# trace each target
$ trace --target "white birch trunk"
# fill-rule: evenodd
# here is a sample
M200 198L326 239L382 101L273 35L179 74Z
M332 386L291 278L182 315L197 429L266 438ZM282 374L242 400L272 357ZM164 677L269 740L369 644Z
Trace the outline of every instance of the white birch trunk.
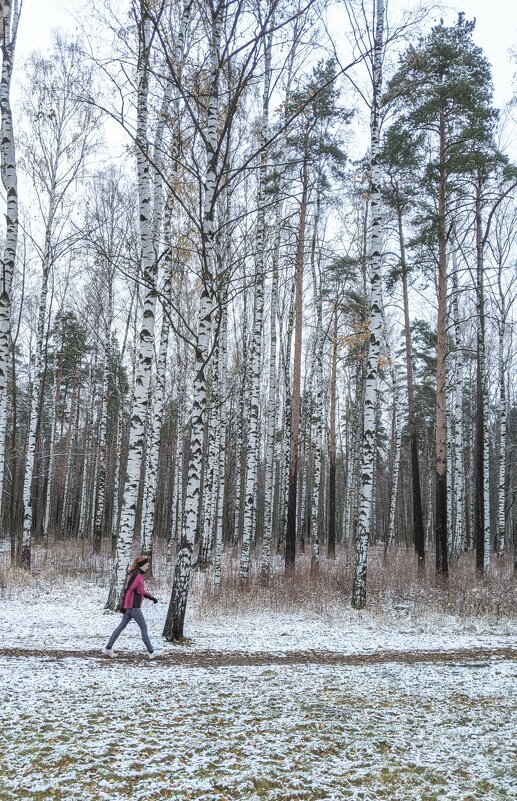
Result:
M245 581L248 577L250 558L250 548L253 537L253 521L256 517L256 494L255 490L258 462L258 433L259 401L264 304L265 260L264 252L266 219L265 208L265 190L268 150L265 146L268 137L269 121L269 105L271 74L271 50L272 38L270 34L266 43L264 81L260 127L260 142L262 148L258 180L256 251L255 293L251 352L250 401L245 499L241 559L240 564L240 578Z
M233 537L234 543L238 543L240 539L242 514L242 502L241 504L243 477L242 473L243 449L247 428L246 426L247 392L248 382L247 378L248 370L248 351L247 340L248 334L247 327L247 290L245 289L243 295L243 300L244 308L242 318L242 380L240 389L238 413L235 458L235 473L234 484L235 488L234 507L234 533ZM244 276L244 281L246 284L246 276Z
M221 311L222 317L220 331L219 362L218 370L219 380L220 406L219 437L218 493L217 516L215 538L214 571L214 585L217 591L220 586L221 578L223 535L223 523L225 488L226 446L228 411L227 390L227 363L228 329L227 318L228 312L227 297L225 292Z
M157 263L155 255L152 228L150 167L148 157L148 95L150 26L144 10L141 28L142 36L138 81L137 120L136 138L141 255L145 290L142 324L139 337L139 346L131 411L128 457L117 542L106 608L114 609L130 563L135 525L136 508L138 499L144 440L144 431L149 398L149 387L154 348Z
M498 405L499 427L498 460L498 522L497 553L499 558L503 558L505 549L506 535L506 452L507 430L507 410L505 384L504 355L504 318L500 325L498 339L498 377L499 389Z
M179 531L183 517L183 482L184 444L184 420L186 397L186 389L185 385L186 377L186 373L181 362L179 342L177 345L177 363L178 385L177 416L177 425L175 459L175 477L172 507L171 526L169 541L167 549L167 559L170 560L172 555L172 545L178 545L180 537Z
M282 361L282 368L284 383L283 391L284 397L283 422L284 427L282 440L281 459L281 485L280 489L281 507L281 537L284 542L286 537L288 502L289 486L290 446L291 414L291 349L294 326L294 314L295 282L293 277L290 293L290 302L287 326L285 352L281 349Z
M117 424L117 432L116 449L114 473L113 500L112 529L114 535L118 530L119 522L120 500L120 480L121 458L122 444L124 424L124 419L123 402L119 392L119 404Z
M96 499L93 532L93 552L100 552L102 537L104 533L106 475L107 465L107 430L111 348L111 335L113 308L112 291L112 279L109 280L104 337L104 344L103 382L100 415L99 434L99 450L98 479L96 491Z
M273 526L273 513L275 454L276 413L277 399L277 334L276 321L278 305L279 259L281 240L281 224L283 207L280 202L277 207L273 262L273 273L270 304L270 348L269 369L268 400L266 424L267 437L266 442L266 463L264 513L264 531L262 540L261 571L262 580L267 583L270 575L271 549L271 542Z
M169 192L165 209L164 230L167 245L164 255L165 271L163 290L163 313L159 352L156 369L156 389L151 417L151 429L148 433L148 468L145 474L145 488L144 492L145 510L142 517L141 536L141 552L150 557L152 566L152 542L154 525L159 453L162 431L165 397L165 382L170 324L173 260L172 256L171 231L173 196ZM158 259L161 226L164 213L164 203L162 169L163 161L163 142L166 122L172 105L175 120L180 121L180 93L178 89L173 93L173 83L169 81L165 89L157 125L153 150L153 215L152 238L155 258ZM185 39L190 19L193 0L185 0L180 25L175 44L174 61L178 81L181 81ZM179 161L179 136L177 131L174 139L172 159L173 171L171 183L177 180Z
M90 434L90 416L88 411L85 422L84 443L83 468L81 483L80 503L79 524L78 532L80 540L86 538L87 518L88 484L91 456L91 452L90 443L91 439ZM62 508L61 515L61 520L64 520L64 508Z
M155 506L158 475L158 467L165 401L165 386L170 326L173 256L170 238L170 231L172 211L172 198L169 198L166 209L164 224L168 244L164 255L165 273L162 291L163 299L163 314L158 357L157 361L152 414L152 435L149 445L150 450L146 480L147 488L147 498L145 514L142 523L142 530L141 551L148 556L152 557L152 543L155 515Z
M314 299L316 310L316 345L314 377L315 381L315 410L314 419L315 425L313 478L310 535L311 551L311 570L315 572L319 563L319 528L320 488L323 452L323 366L324 346L323 315L321 289L321 282L317 279L316 268L316 242L320 215L321 199L321 192L318 186L311 250L311 267L313 283Z
M212 555L214 519L217 489L217 473L220 430L220 411L219 406L220 398L218 385L219 379L218 371L219 363L219 348L217 344L214 346L211 388L210 413L208 419L208 445L207 464L203 489L204 507L200 520L201 538L199 553L196 566L202 569L206 568L211 561Z
M390 495L390 504L386 542L388 549L393 546L395 539L395 524L397 503L398 481L400 466L401 446L402 430L404 417L402 383L399 379L397 365L395 362L392 366L391 371L393 390L394 416L395 440Z
M447 482L446 491L447 525L447 550L450 558L452 555L455 538L455 522L453 514L455 490L454 483L454 460L453 437L449 436L447 440L446 453L446 478ZM446 419L447 431L452 433L452 420L453 408L452 385L448 377L447 382Z
M465 547L465 499L463 445L463 394L464 372L464 360L459 311L459 298L458 271L456 253L454 246L452 250L453 274L452 314L454 326L455 349L454 358L454 406L453 413L454 431L453 502L454 534L452 545L452 556L457 559L461 549Z
M60 381L60 377L56 372L54 379L54 389L52 410L51 433L49 451L49 459L47 485L47 491L45 503L45 510L43 528L44 536L48 537L53 501L53 497L55 465L56 460L55 455L55 450L57 430L57 406L59 397Z
M32 511L32 484L36 451L36 445L39 411L39 404L42 388L44 365L44 340L48 284L48 263L44 263L42 281L40 292L37 331L34 379L29 403L30 413L29 418L28 441L25 463L25 470L23 490L23 499L24 513L20 563L24 570L30 570L31 566Z
M490 566L491 556L491 536L490 513L490 472L489 411L488 380L485 372L484 386L483 421L484 434L483 445L483 469L484 517L483 525L484 531L484 551L483 555L484 563L484 571L487 572Z
M370 193L371 215L371 228L369 248L369 255L371 267L371 295L370 338L368 356L364 411L363 445L361 471L362 484L358 519L352 604L354 608L361 609L366 605L366 589L368 542L371 524L373 479L376 436L375 425L375 415L377 395L378 362L382 329L382 252L382 214L380 185L381 179L379 125L378 110L382 84L382 64L385 8L383 0L376 0L376 24L373 63L373 86L371 116L371 188Z
M200 484L203 454L204 418L206 411L206 382L205 363L207 358L213 310L214 233L214 214L218 163L217 138L219 107L219 80L220 46L222 27L222 7L218 5L212 13L210 60L211 82L206 131L206 149L207 167L203 205L203 230L202 253L203 286L199 308L191 425L191 443L184 518L181 543L176 565L169 609L163 635L169 640L180 640L183 636L184 620L186 609L194 543L198 519Z
M5 470L7 427L7 382L9 355L11 343L10 319L11 313L11 288L16 256L18 233L18 199L16 154L10 95L16 38L19 18L19 6L17 0L2 0L1 7L3 18L0 32L2 65L0 84L0 172L6 199L5 210L5 234L0 275L0 534L3 505L3 486Z

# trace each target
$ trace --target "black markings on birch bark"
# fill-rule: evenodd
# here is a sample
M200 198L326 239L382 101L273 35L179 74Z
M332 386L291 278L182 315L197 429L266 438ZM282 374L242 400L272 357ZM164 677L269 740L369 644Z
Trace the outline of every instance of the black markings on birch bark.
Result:
M359 609L364 607L366 603L367 559L370 530L372 520L372 500L375 445L375 412L377 392L378 362L381 338L382 320L381 310L382 306L381 288L382 282L382 212L380 192L381 169L379 162L380 141L380 123L378 113L382 83L382 59L384 35L385 10L383 0L376 0L376 18L373 63L372 97L370 130L371 134L370 190L371 226L369 249L369 256L371 268L371 295L370 334L365 394L361 470L361 491L358 518L352 602L353 607Z

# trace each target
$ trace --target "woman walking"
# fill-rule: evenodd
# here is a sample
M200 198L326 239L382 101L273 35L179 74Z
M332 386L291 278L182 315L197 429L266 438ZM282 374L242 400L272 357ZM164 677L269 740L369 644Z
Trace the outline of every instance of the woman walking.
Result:
M156 604L159 600L145 590L144 577L149 567L149 559L145 556L138 556L132 564L128 574L123 595L122 604L123 617L120 623L113 632L106 646L101 653L111 657L117 656L112 647L119 636L133 618L140 629L141 635L150 659L154 658L156 654L151 644L148 634L147 627L141 608L143 599L148 598Z

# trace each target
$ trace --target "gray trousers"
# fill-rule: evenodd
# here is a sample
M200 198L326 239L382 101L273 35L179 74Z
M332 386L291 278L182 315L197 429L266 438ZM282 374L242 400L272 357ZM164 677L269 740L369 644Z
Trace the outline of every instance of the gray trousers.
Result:
M106 647L107 649L111 649L121 633L127 626L132 618L136 622L140 629L142 639L149 653L152 653L154 649L151 644L148 634L147 626L141 608L132 608L125 611L120 623L113 632Z

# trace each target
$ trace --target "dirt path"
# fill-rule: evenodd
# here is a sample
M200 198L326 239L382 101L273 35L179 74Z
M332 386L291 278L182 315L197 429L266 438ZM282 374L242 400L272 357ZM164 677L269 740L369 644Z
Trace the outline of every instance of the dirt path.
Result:
M223 652L178 650L172 645L169 650L161 652L159 656L152 664L165 664L173 666L208 668L282 665L307 665L311 664L363 666L388 663L402 663L407 664L422 663L467 664L480 666L492 659L517 660L517 648L508 647L500 648L479 648L449 651L381 651L364 654L346 654L328 651L313 651L261 652L251 653L235 651L231 652ZM88 659L101 660L111 664L119 662L136 664L146 660L145 654L128 651L118 652L117 659L110 659L101 654L100 649L88 650L0 648L0 657L22 658L29 657L54 661L65 659Z

